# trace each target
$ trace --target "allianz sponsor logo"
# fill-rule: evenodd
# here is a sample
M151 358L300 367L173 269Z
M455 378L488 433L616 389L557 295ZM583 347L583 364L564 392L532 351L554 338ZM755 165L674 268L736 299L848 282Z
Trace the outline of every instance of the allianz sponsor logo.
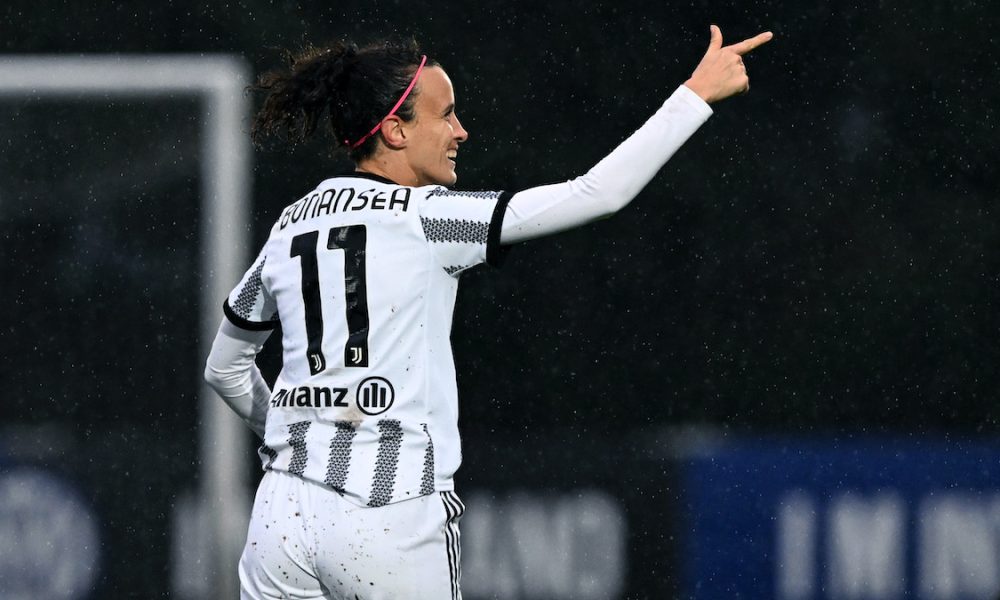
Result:
M380 377L368 377L358 387L356 397L357 406L363 412L369 415L376 415L381 414L389 410L393 404L395 395L393 385L387 380Z
M270 401L270 408L349 408L349 389L312 386L300 386L288 389L279 389L273 392ZM354 398L357 408L369 415L378 415L386 412L392 407L395 397L394 387L387 379L379 377L368 377L357 386Z
M305 408L317 408L348 407L344 399L349 391L345 388L336 388L305 386L300 386L289 389L279 389L273 393L270 402L271 408L284 408L288 407Z

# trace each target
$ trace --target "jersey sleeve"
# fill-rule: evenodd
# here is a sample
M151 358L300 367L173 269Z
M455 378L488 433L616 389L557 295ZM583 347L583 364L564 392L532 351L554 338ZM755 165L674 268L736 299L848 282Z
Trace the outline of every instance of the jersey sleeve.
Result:
M709 105L686 86L681 85L643 125L584 175L564 182L530 188L517 193L509 204L502 233L502 243L511 244L559 232L612 215L628 205L694 133L714 113Z
M430 190L421 205L420 212L421 225L435 257L444 270L453 276L484 262L492 266L500 266L507 251L500 243L503 218L512 193L501 191L453 191L438 187Z
M225 316L236 326L246 330L257 331L273 329L278 323L277 307L273 297L268 292L263 284L262 273L267 259L266 246L228 297L223 306Z

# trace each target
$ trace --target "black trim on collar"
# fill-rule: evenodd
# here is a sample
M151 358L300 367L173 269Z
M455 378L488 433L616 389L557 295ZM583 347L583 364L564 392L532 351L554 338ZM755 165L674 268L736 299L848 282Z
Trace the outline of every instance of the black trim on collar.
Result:
M366 179L375 181L386 184L404 187L408 187L384 177L373 173L358 171L348 171L350 172L345 172L339 175L339 177L348 177Z

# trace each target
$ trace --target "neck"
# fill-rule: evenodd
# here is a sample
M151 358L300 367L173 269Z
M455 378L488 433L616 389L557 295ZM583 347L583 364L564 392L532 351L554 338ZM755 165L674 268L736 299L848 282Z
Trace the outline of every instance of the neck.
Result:
M402 185L411 186L415 186L419 185L416 175L408 165L402 164L398 161L389 159L383 155L373 157L360 161L356 166L357 171L364 172L380 176Z

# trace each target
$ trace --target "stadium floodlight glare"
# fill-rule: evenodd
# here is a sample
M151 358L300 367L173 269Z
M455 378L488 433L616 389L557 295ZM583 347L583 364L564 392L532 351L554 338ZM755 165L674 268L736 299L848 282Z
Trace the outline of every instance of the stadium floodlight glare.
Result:
M0 98L39 99L144 99L197 98L200 102L203 145L201 169L200 240L201 245L199 338L200 356L206 356L221 316L221 303L248 264L250 167L251 151L242 120L249 114L249 104L244 92L249 80L249 70L242 58L222 55L90 55L70 56L11 55L0 57ZM202 497L211 510L212 571L216 579L212 597L229 598L237 597L236 560L245 535L246 516L249 512L248 445L245 427L204 383L199 389L200 435Z

